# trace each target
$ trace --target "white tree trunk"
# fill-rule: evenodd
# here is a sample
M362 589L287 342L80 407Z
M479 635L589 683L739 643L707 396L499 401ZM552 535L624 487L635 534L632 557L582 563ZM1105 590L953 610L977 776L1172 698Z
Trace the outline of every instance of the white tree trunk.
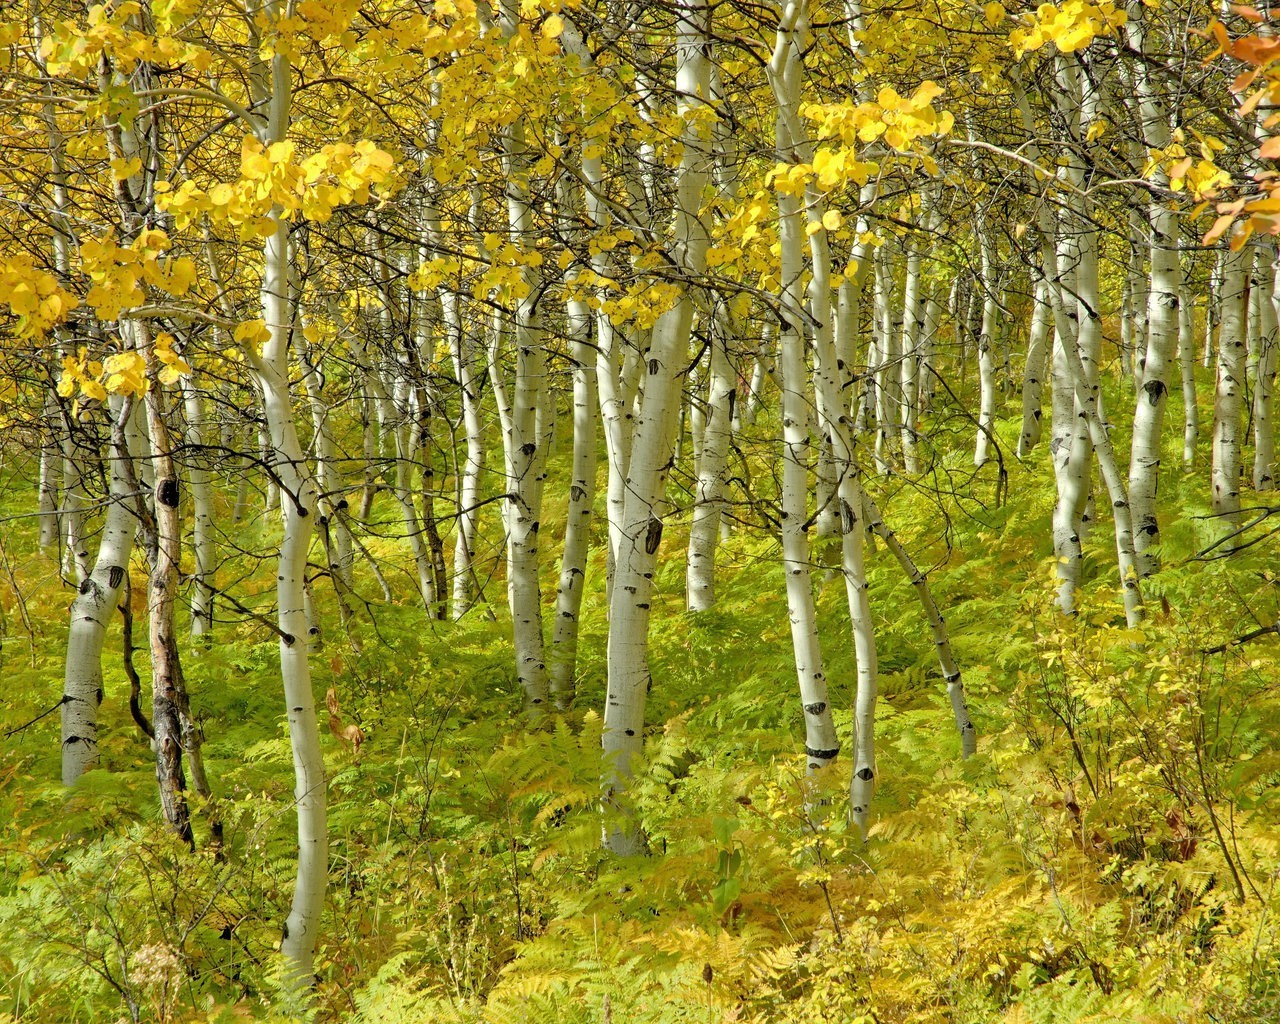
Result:
M628 468L626 493L610 601L607 691L602 742L606 765L606 803L619 807L619 797L631 774L631 761L642 749L645 700L650 682L647 646L654 569L661 538L665 485L679 409L680 379L687 352L693 313L693 298L687 287L656 323L644 364L646 372L643 399L635 426ZM676 9L676 86L683 152L675 173L677 194L673 231L679 265L689 276L703 273L709 239L707 226L700 218L702 191L709 177L710 139L702 112L710 95L709 9L703 0L679 0ZM613 822L604 836L607 847L620 855L643 851L645 840L633 822Z
M1168 184L1167 174L1157 167L1151 176L1156 190L1145 214L1153 236L1150 254L1150 287L1147 298L1147 333L1134 415L1128 489L1132 509L1139 573L1147 577L1159 566L1155 550L1160 540L1156 504L1161 453L1162 429L1168 391L1169 367L1177 345L1179 297L1181 278L1178 250L1179 227L1176 212L1159 194ZM1141 57L1132 65L1143 141L1148 151L1165 149L1169 141L1169 121L1166 106ZM1145 55L1146 30L1142 3L1130 4L1130 18L1125 27L1131 49ZM1142 347L1142 337L1135 338Z
M705 419L697 472L695 505L689 540L686 588L687 608L692 612L705 611L714 605L715 555L724 503L731 429L730 419L736 379L727 353L731 319L728 309L719 308L708 324L710 339L710 358Z
M1247 246L1238 251L1229 253L1224 264L1221 288L1221 313L1218 346L1217 379L1214 410L1211 492L1213 509L1223 520L1228 532L1239 526L1240 484L1242 469L1242 435L1241 418L1245 377L1248 278L1250 253Z
M137 521L134 509L136 498L130 488L132 457L124 439L124 423L133 413L132 399L112 399L109 410L115 422L107 455L108 499L96 561L82 582L71 606L61 712L62 780L65 786L74 784L84 772L99 766L97 715L103 695L101 656L106 632L127 573Z
M822 195L811 188L805 197L804 210L808 220L802 229L801 200L784 192L778 192L783 316L788 320L788 333L798 342L802 335L803 305L798 294L804 235L809 236L810 277L809 307L818 314L813 325L815 374L822 437L831 448L837 472L843 572L857 664L857 679L855 699L853 769L850 786L850 816L865 838L876 781L875 712L877 693L877 659L863 559L864 505L858 462L840 392L841 376L831 313L831 262L827 230L823 227L824 203ZM804 50L809 30L807 0L788 0L781 18L768 72L777 107L777 151L779 158L811 159L812 151L799 115Z
M185 440L189 451L188 480L192 496L193 514L193 542L195 565L191 603L191 636L207 640L212 632L214 588L212 583L216 569L216 532L211 475L201 450L204 443L204 412L201 394L188 376L182 378L181 385L186 421Z
M1026 458L1038 443L1042 435L1042 396L1050 349L1049 343L1052 320L1052 314L1047 296L1048 284L1042 276L1034 285L1033 306L1022 392L1023 404L1022 428L1016 454L1021 458Z
M265 239L261 304L269 339L251 365L262 397L271 464L283 491L281 507L284 528L277 569L277 623L280 634L279 655L295 777L294 799L297 813L298 869L291 908L282 929L281 951L289 962L291 979L301 990L310 986L313 978L313 956L327 884L328 860L326 782L306 642L311 626L307 616L305 586L312 527L317 508L316 491L297 433L289 381L289 339L295 318L290 295L289 226L273 209L274 232ZM290 125L291 67L288 56L277 52L270 58L270 95L260 141L267 146L285 140ZM265 0L264 13L269 20L281 15L279 0Z
M1273 301L1277 278L1276 250L1273 245L1257 248L1254 282L1258 294L1259 328L1256 341L1257 355L1254 368L1252 413L1254 436L1253 484L1256 491L1268 491L1274 488L1275 446L1274 442L1273 397L1277 343L1277 312Z
M973 462L976 468L984 466L988 460L995 423L996 390L994 350L998 320L998 309L996 273L996 247L983 212L975 217L974 229L978 236L980 255L982 302L981 324L977 347L980 392L978 426Z
M463 328L460 309L461 299L452 289L440 293L442 316L449 336L452 356L461 394L462 424L465 437L466 455L458 486L457 532L453 560L453 619L458 620L469 611L476 596L474 559L479 521L480 482L485 462L485 449L480 390L484 375L477 370L481 352L474 333Z
M906 241L907 251L903 303L903 328L901 344L900 385L900 430L905 472L915 475L920 470L916 428L919 415L919 385L920 341L924 323L925 307L921 276L921 242L910 239ZM928 216L931 221L933 214L930 210Z
M584 586L596 476L596 412L597 390L595 356L590 343L591 311L585 302L575 299L568 302L568 330L573 371L573 446L572 475L561 569L557 593L549 671L550 693L557 709L567 709L574 693L579 621Z
M1193 469L1199 426L1195 372L1196 352L1195 348L1193 296L1189 286L1190 271L1185 257L1182 263L1182 284L1179 308L1179 355L1184 413L1183 448L1182 458L1184 469L1189 470Z
M926 574L922 572L893 530L885 523L878 508L872 498L864 493L864 508L870 527L885 543L900 565L915 589L931 631L961 745L962 757L967 758L976 753L976 732L969 714L960 668L954 657L944 619L933 596Z

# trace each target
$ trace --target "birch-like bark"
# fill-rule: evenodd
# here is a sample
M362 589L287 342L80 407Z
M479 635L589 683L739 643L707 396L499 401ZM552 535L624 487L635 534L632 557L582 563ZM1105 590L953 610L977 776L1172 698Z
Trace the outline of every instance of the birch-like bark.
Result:
M655 324L646 358L644 391L631 445L625 501L611 594L608 651L608 681L602 742L606 765L606 802L616 806L631 774L631 761L642 749L645 700L650 682L647 646L654 569L662 536L665 486L679 408L680 379L687 351L693 314L693 295L685 285L673 305ZM678 0L676 7L676 78L677 110L681 123L682 157L675 173L676 201L673 232L677 265L690 276L703 273L709 238L707 225L701 219L702 191L707 182L711 150L703 109L710 97L709 9L704 0ZM633 822L615 822L606 833L605 845L616 854L635 854L644 850L645 840Z
M1155 549L1160 541L1156 504L1161 456L1162 427L1168 392L1169 367L1177 344L1179 298L1181 277L1178 250L1179 229L1175 211L1160 197L1169 184L1166 172L1158 166L1151 175L1154 186L1145 214L1153 237L1150 252L1150 283L1147 306L1147 334L1134 414L1128 489L1133 515L1135 544L1140 575L1148 576L1159 566ZM1169 120L1166 106L1146 66L1146 17L1143 3L1131 2L1125 30L1131 49L1142 56L1132 64L1141 133L1147 151L1164 150L1169 144Z
M1213 511L1222 517L1229 530L1238 528L1240 519L1240 483L1242 468L1242 436L1241 419L1245 373L1249 247L1244 247L1238 251L1228 253L1224 264L1221 288L1221 314L1218 344L1217 379L1214 408L1211 493Z
M899 413L904 469L909 474L917 474L920 468L916 427L919 416L919 384L920 344L925 308L921 278L921 242L909 238L905 243L907 250L903 302L903 328L901 346ZM933 213L931 209L927 214L928 219L932 219ZM932 195L926 199L932 204Z
M188 845L194 846L183 765L183 717L190 721L189 704L182 675L174 614L181 553L180 486L165 416L167 402L157 380L143 398L150 438L154 486L152 507L155 523L155 548L147 596L153 696L152 721L158 787L163 815L171 830ZM148 359L151 348L145 320L133 325L134 345Z
M479 520L480 483L485 461L484 431L481 410L481 392L484 376L478 367L482 351L475 334L462 325L460 296L451 288L442 290L440 296L443 321L450 340L450 347L461 396L462 424L465 437L466 455L458 486L457 532L453 560L452 614L456 621L470 610L477 594L474 560Z
M539 571L539 531L546 450L538 428L539 403L545 399L546 373L540 316L533 298L536 282L534 269L526 266L521 269L524 294L516 299L511 336L516 355L510 414L503 429L507 472L506 497L503 506L507 537L507 578L518 682L523 690L525 710L536 718L545 711L550 688L545 665ZM514 163L524 159L524 137L517 126L507 140L508 179L508 204L512 234L527 246L532 245L532 216L525 189L515 183L525 171L515 171Z
M779 361L783 439L783 468L781 522L783 561L794 660L804 717L807 770L814 773L834 761L840 749L830 706L811 580L810 542L807 533L810 400L804 341L805 321L802 292L804 222L801 202L797 196L778 192L783 319ZM776 146L780 159L791 159L791 124L801 87L800 68L792 58L792 38L804 16L801 4L793 2L785 6L770 67L778 109Z
M60 418L54 393L51 389L46 395L41 433L41 452L38 483L39 546L42 550L56 555L60 536L58 513L58 488L56 476L61 456L58 434Z
M1184 253L1182 264L1182 296L1179 307L1179 355L1184 413L1183 448L1182 458L1184 469L1193 469L1199 428L1195 372L1196 355L1194 329L1194 309L1190 287L1190 270Z
M97 715L103 695L101 656L105 636L127 572L137 522L134 511L135 496L131 491L129 466L133 456L126 445L124 424L133 413L133 399L112 398L109 406L113 424L106 460L108 484L107 505L95 563L82 582L71 606L61 712L62 782L72 786L84 772L99 766Z
M1043 276L1035 282L1032 312L1022 394L1022 427L1017 450L1018 458L1026 458L1038 443L1042 435L1042 396L1050 349L1049 344L1052 316L1047 294L1048 283Z
M1148 250L1145 237L1148 230L1143 211L1137 207L1130 207L1127 220L1129 254L1125 268L1125 295L1126 305L1122 310L1122 372L1133 377L1136 389L1141 387L1145 363L1148 333L1148 306L1150 289L1146 269ZM1135 151L1141 153L1140 147L1135 147Z
M877 361L875 367L875 406L876 428L875 452L878 471L883 475L891 471L900 442L898 364L901 351L902 308L896 300L894 264L889 245L883 245L876 249L876 291L878 327Z
M1275 445L1274 441L1273 398L1277 343L1277 312L1273 301L1275 293L1277 260L1274 244L1257 247L1254 282L1258 298L1258 330L1256 340L1257 355L1254 361L1252 414L1254 439L1253 485L1256 492L1268 491L1274 488Z
M262 398L271 465L281 484L283 529L277 571L277 623L280 633L279 655L295 777L294 791L299 849L296 883L290 910L282 929L281 950L289 963L292 982L301 990L310 986L313 978L313 957L327 885L328 859L326 781L307 651L306 573L317 494L297 432L289 380L289 339L295 318L291 305L289 262L289 225L275 208L269 213L275 229L265 240L261 298L263 317L270 338L250 363ZM270 80L260 140L266 147L285 140L291 123L291 67L289 55L276 51L269 59ZM270 22L283 14L280 0L264 0L263 13Z
M574 297L566 302L567 325L573 384L573 449L570 491L550 655L548 663L550 695L557 709L566 710L574 695L579 622L584 587L592 511L595 497L597 400L596 357L591 344L592 311L585 299ZM559 191L561 204L566 213L572 206L568 186L562 184Z
M785 192L778 193L784 312L792 335L802 338L803 309L798 293L804 236L809 237L810 279L809 307L818 314L813 323L815 379L822 437L831 449L838 476L842 564L857 666L854 723L853 768L850 785L850 816L865 838L876 781L875 712L877 693L877 658L864 564L864 500L849 416L845 413L840 393L841 379L831 309L831 261L827 231L823 226L824 197L811 186L805 195L804 212L808 219L802 230L800 199ZM788 0L779 23L775 45L767 70L777 106L777 152L780 159L811 160L812 148L798 112L804 71L803 56L809 30L807 0Z
M1083 565L1082 516L1085 507L1091 443L1086 410L1077 408L1072 356L1078 355L1078 308L1074 269L1078 263L1078 252L1070 231L1060 231L1057 217L1049 203L1040 202L1037 213L1042 272L1052 315L1054 338L1051 364L1052 406L1050 453L1054 467L1057 496L1051 522L1056 571L1059 580L1057 604L1063 615L1073 615ZM1022 79L1015 68L1010 77L1023 128L1028 135L1027 155L1038 164L1044 163L1035 133L1035 123ZM1065 102L1069 121L1074 101L1073 97ZM1066 177L1072 169L1060 166L1059 177Z
M705 611L714 605L715 556L724 504L735 380L728 352L731 317L729 310L721 306L709 322L710 352L706 408L697 474L695 505L689 540L686 580L687 609L692 612Z
M191 636L207 643L212 633L214 594L213 580L216 569L216 522L211 474L203 454L205 424L204 407L200 391L194 386L189 376L184 376L180 383L186 422L184 440L190 454L187 469L187 476L192 498L193 521L192 526L195 572L192 579L191 616Z
M987 223L985 210L975 213L974 229L978 236L980 255L980 286L982 290L982 314L977 346L980 395L978 425L973 462L975 467L983 467L988 460L995 423L996 390L995 369L995 345L998 326L998 307L996 273L996 247Z

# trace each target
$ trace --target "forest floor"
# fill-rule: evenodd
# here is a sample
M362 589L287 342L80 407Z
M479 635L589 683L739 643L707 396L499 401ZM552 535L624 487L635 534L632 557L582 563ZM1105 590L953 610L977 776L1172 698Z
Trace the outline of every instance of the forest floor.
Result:
M387 495L375 507L388 526L362 536L399 598L385 604L363 569L356 588L368 600L343 627L322 579L315 584L326 635L314 658L316 694L331 687L367 737L358 761L325 733L330 786L330 891L317 954L318 994L312 1008L291 1007L277 948L294 878L292 771L272 633L222 602L213 645L183 648L185 673L203 727L216 807L195 807L198 853L182 848L160 828L151 751L129 717L117 629L107 651L101 766L68 792L58 784L58 713L36 718L58 699L70 590L35 541L30 465L6 468L0 536L0 673L6 685L0 765L0 1021L224 1021L259 1020L597 1022L857 1022L1280 1021L1280 801L1280 676L1276 638L1207 653L1278 616L1272 544L1261 543L1226 560L1195 558L1215 537L1193 479L1166 468L1164 569L1145 585L1147 621L1127 629L1117 596L1110 521L1094 524L1081 615L1068 623L1054 612L1049 526L1053 486L1046 453L1009 466L1008 501L997 508L990 472L971 485L963 459L942 460L920 485L894 478L876 488L885 515L926 569L948 621L979 735L977 755L963 762L929 634L911 586L882 546L869 555L881 672L874 824L865 844L844 821L849 759L808 781L777 541L766 534L735 531L720 548L717 607L695 617L683 612L683 533L667 530L652 632L651 730L632 794L652 855L620 862L601 853L599 730L605 673L604 561L597 543L588 574L574 707L542 731L523 728L499 572L486 582L497 622L475 609L458 624L431 623L412 602L413 583ZM845 751L850 749L853 661L842 579L820 568L817 596L833 706ZM272 609L271 520L240 524L217 584L263 615ZM207 844L211 814L225 824L222 856ZM501 538L495 510L486 526L491 559ZM134 594L144 589L145 569L134 559ZM819 563L839 557L819 540Z

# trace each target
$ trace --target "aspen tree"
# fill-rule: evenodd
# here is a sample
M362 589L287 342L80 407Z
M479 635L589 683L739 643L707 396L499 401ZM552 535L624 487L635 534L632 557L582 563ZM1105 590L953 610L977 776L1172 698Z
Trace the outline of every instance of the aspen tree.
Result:
M1049 343L1052 315L1047 295L1048 283L1042 275L1035 281L1023 386L1023 407L1022 426L1016 454L1021 458L1026 458L1038 443L1042 434L1042 395L1050 351Z
M1273 244L1255 247L1255 267L1251 292L1257 296L1257 333L1251 332L1250 341L1254 348L1252 356L1252 417L1254 441L1253 486L1256 491L1268 491L1274 488L1275 445L1274 440L1273 399L1277 343L1277 313L1274 301L1277 261Z
M1228 532L1239 525L1240 499L1240 483L1242 471L1242 438L1241 417L1245 379L1247 315L1247 302L1250 250L1247 245L1228 253L1224 261L1221 286L1221 307L1214 409L1211 478L1211 495L1213 511L1221 516Z
M558 710L564 710L573 698L580 612L584 589L592 510L595 495L597 403L596 356L591 347L592 310L583 298L570 296L566 301L566 322L573 383L573 448L570 492L548 670L550 694ZM566 220L572 207L568 183L562 178L557 187L563 216Z
M260 354L246 353L263 403L270 464L279 487L283 533L279 553L276 588L280 664L295 776L294 798L297 811L298 867L292 904L282 928L281 951L289 962L294 983L302 989L312 984L314 951L327 884L328 854L326 781L306 642L311 626L306 609L306 572L317 503L316 487L298 437L289 378L289 342L296 317L291 296L289 226L277 204L266 214L273 231L264 239L261 302L266 337ZM291 121L293 67L288 52L276 46L265 66L260 101L264 111L257 133L260 144L268 148L286 143ZM285 13L280 0L264 0L263 15L274 25Z
M631 772L631 761L642 749L645 700L650 680L647 647L654 570L663 529L664 491L679 410L680 380L693 317L692 281L682 284L673 306L657 319L644 360L644 389L632 437L624 508L613 576L608 644L608 678L602 742L606 763L606 801L617 806ZM681 0L676 8L676 91L682 153L675 174L676 201L673 226L676 264L688 279L704 271L709 230L701 215L702 191L709 177L710 9L700 0ZM645 842L634 822L617 822L606 829L605 844L616 854L634 854L643 851Z
M110 404L112 427L107 453L108 497L96 559L71 605L61 712L62 784L72 786L84 772L99 766L97 713L103 697L101 657L106 633L127 573L137 523L129 467L135 455L126 445L124 423L134 414L135 398L114 396Z
M1156 503L1161 455L1162 427L1168 392L1169 367L1177 343L1180 278L1177 217L1170 205L1154 192L1145 212L1152 233L1145 347L1141 336L1134 339L1144 353L1140 357L1139 395L1134 414L1128 489L1133 513L1135 545L1140 575L1148 576L1158 567L1154 549L1160 542ZM1142 139L1147 150L1164 150L1169 144L1169 120L1166 105L1147 66L1147 13L1142 3L1130 3L1125 30L1128 44L1139 57L1131 65ZM1169 186L1168 173L1158 164L1151 174L1157 190Z
M1194 308L1190 298L1189 282L1190 268L1185 252L1181 267L1183 276L1182 299L1179 308L1179 331L1178 340L1184 415L1183 446L1182 460L1185 471L1193 468L1199 428L1195 374L1196 355L1194 329Z
M738 322L729 303L719 298L706 322L709 353L704 422L699 436L694 434L700 450L695 464L697 477L693 520L690 530L686 579L686 600L689 611L705 611L713 605L715 593L715 555L723 518L729 450L732 436L736 378L730 358L729 347L737 332ZM722 201L732 205L738 202L737 168L730 148L732 141L726 125L721 120L715 127L716 155L715 179ZM712 83L717 103L723 106L725 101L718 77L713 68Z
M206 643L211 639L214 616L214 577L216 570L216 515L214 507L212 475L203 454L205 423L204 403L201 392L187 375L179 381L186 422L184 440L188 453L187 478L192 497L192 545L194 550L195 570L190 608L192 637Z
M919 415L919 381L921 358L920 348L925 306L922 284L922 261L919 241L908 237L903 240L906 252L903 298L903 324L899 386L900 390L900 402L899 415L904 468L908 474L916 474L920 469L916 429Z

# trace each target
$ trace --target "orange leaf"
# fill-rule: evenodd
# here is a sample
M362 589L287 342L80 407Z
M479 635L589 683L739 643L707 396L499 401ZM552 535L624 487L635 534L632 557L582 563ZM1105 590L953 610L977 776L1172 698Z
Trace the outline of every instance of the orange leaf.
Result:
M1233 222L1235 218L1231 215L1225 215L1217 218L1212 226L1204 236L1202 241L1204 245L1210 245L1216 242Z
M1235 93L1241 93L1252 84L1260 72L1260 68L1254 68L1240 73L1231 83L1230 90Z
M1280 158L1280 136L1274 136L1264 141L1259 148L1258 155L1260 159L1275 159Z
M1240 16L1251 22L1260 23L1264 20L1263 16L1254 8L1237 4L1231 4L1230 9Z

